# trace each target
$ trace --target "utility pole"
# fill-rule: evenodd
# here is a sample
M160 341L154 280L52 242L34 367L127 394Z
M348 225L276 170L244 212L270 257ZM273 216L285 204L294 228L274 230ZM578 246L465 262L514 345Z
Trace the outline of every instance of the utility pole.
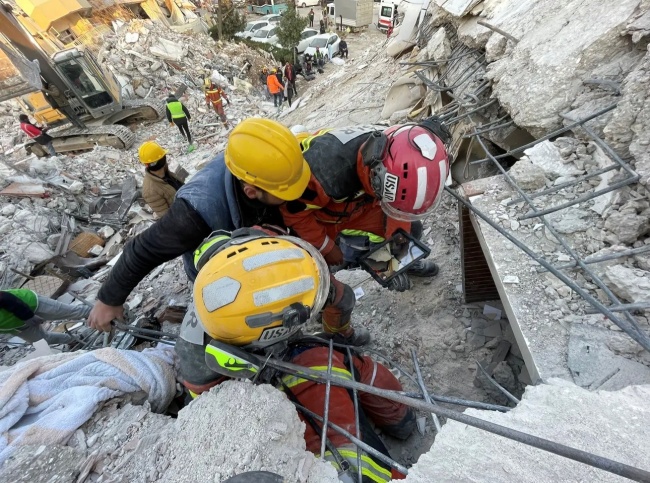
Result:
M222 8L222 0L217 0L217 31L219 40L222 40L223 21Z

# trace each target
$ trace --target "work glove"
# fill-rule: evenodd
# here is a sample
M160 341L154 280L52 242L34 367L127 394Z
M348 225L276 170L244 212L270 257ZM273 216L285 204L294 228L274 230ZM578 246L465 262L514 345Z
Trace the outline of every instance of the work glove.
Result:
M343 254L340 248L335 245L333 249L324 257L326 261L329 266L333 266L342 265L344 262Z
M405 255L410 245L410 241L400 233L396 233L392 238L390 247L391 249L391 254L398 259Z
M406 291L410 289L412 285L407 273L400 273L388 282L388 289L393 291L402 292Z

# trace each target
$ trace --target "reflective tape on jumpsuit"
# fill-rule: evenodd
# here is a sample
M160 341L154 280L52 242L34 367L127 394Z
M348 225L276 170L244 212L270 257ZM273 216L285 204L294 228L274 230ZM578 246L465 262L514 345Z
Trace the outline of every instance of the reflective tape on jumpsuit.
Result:
M368 238L371 243L381 243L385 241L385 238L366 231L360 230L349 229L341 230L340 234L346 236L363 236Z
M302 383L307 382L314 382L297 376L290 375L286 375L281 379L288 388L292 388ZM332 367L332 372L339 377L351 381L352 377L351 373L347 370L342 368ZM315 371L323 372L327 372L327 366L313 366L309 368Z
M386 483L392 481L392 472L380 466L370 457L363 452L360 459L361 461L361 471L363 476L368 478L374 482L381 483ZM357 451L337 448L338 453L350 464L350 470L356 475L357 467ZM326 451L324 455L326 460L330 462L337 470L341 470L334 457L330 451Z

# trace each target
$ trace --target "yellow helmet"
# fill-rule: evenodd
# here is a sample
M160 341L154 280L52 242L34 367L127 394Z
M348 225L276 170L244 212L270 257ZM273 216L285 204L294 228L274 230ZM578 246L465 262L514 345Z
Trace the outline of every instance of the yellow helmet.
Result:
M168 152L155 142L151 141L145 141L140 147L138 153L140 162L146 165L154 163L160 160Z
M285 236L275 237L251 229L251 234L232 239L223 232L214 233L195 253L195 262L199 271L194 286L194 301L197 315L206 333L219 342L250 348L264 348L286 339L298 331L301 325L321 310L329 294L329 273L327 265L321 254L310 244L294 237Z
M278 122L269 119L257 118L250 118L243 121L235 127L230 135L225 151L225 164L234 176L283 200L290 201L300 198L307 186L311 176L311 170L303 157L299 142L290 130Z

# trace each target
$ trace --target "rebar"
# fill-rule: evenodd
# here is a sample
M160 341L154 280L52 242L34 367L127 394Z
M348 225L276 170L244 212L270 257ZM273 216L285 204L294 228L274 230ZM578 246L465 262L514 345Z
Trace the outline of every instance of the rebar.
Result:
M650 338L642 332L635 320L627 313L625 323L617 317L596 299L562 273L552 268L543 258L537 257L537 261L548 269L552 273L580 295L589 303L598 309L615 323L632 338L650 352ZM614 304L620 303L616 297L595 273L589 270L575 251L567 242L543 216L539 216L540 220L566 251L591 278L594 283L601 289ZM499 170L509 184L513 187L532 209L537 210L528 195L520 188L497 160L488 150L480 136L475 137L484 151L493 162L494 166ZM520 247L525 247L527 253L534 253L527 246L517 240ZM504 230L498 230L502 233L508 233ZM473 210L473 206L469 205L469 209ZM539 262L540 258L543 262Z
M408 469L377 450L341 427L331 422L327 422L327 426L338 432L350 440L357 446L362 449L367 453L380 460L404 474L408 474ZM309 415L316 420L324 424L322 417L312 411L301 405L294 403L297 408ZM360 463L358 468L361 468Z
M383 389L348 380L334 375L325 375L321 372L287 362L274 359L269 359L269 366L273 367L284 373L323 383L329 382L334 385L375 395L423 411L436 413L439 417L450 419L552 453L621 476L638 481L650 482L650 472L591 453L559 443L532 435L461 413L402 395L393 391Z
M639 302L628 304L623 304L608 306L608 309L613 312L620 312L638 310L643 310L650 309L650 301L645 302ZM591 314L599 313L599 311L592 309L587 309L584 313Z
M519 404L520 400L513 395L493 378L482 366L479 362L475 360L475 362L483 374L488 380L488 381L503 393L509 400L515 404Z
M520 40L510 34L495 26L483 20L478 20L477 23L478 24L487 28L493 31L514 42L514 43L518 43L519 41Z
M623 180L600 190L587 194L565 203L541 210L532 210L517 219L522 220L539 217L556 212L574 205L585 202L590 200L638 181L639 177L638 174L636 177Z
M439 402L473 408L487 410L507 412L512 409L508 407L481 402L468 400L446 396L442 396L429 392L430 398L437 402ZM417 379L406 371L403 367L380 352L373 350L364 348L364 352L372 354L380 358L398 370L412 381L414 385L418 386ZM422 393L401 392L403 394L413 398L423 398Z
M650 251L650 245L645 245L642 247L625 250L598 257L588 257L582 260L586 264L592 264L612 260L623 257L627 256L631 256L643 253ZM554 267L558 270L561 270L575 268L578 264L574 261L566 264ZM541 272L547 271L540 267L538 271Z
M333 342L331 338L329 341L328 360L327 372L328 378L326 385L324 408L323 417L323 424L324 428L323 433L324 437L321 438L321 453L320 455L321 459L324 459L327 428L328 424L330 396L331 384L330 380L332 373Z
M417 354L415 349L411 349L411 353L414 367L416 372L416 376L425 401L430 404L434 404L429 396L428 392L425 385L417 359ZM431 413L432 418L437 432L439 433L441 430L441 425L439 419L435 413Z
M449 187L445 187L445 190L455 198L458 202L462 204L516 246L527 254L532 259L544 267L593 306L602 309L601 312L617 324L623 330L647 350L650 350L650 342L647 337L644 338L635 332L630 333L629 328L620 325L615 321L619 320L615 315L567 276L559 271L543 258L538 255L526 245L496 223L480 210L464 199L457 193Z
M529 194L529 198L533 199L559 191L564 188L579 184L579 183L590 179L615 169L620 169L620 166L614 164L601 169L579 177L572 181L565 182L544 190ZM512 200L507 203L506 206L510 206L517 203L524 201L521 197Z
M358 398L358 393L355 388L353 391L353 398L355 417L356 439L361 440L360 431L359 405ZM350 366L350 370L352 381L355 382L355 369L353 356L351 351L349 347L347 349L347 354ZM357 451L357 457L358 483L363 483L362 480L363 478L361 464L361 456L359 451Z
M469 164L478 164L490 161L494 158L497 160L512 156L532 147L541 142L558 136L599 116L616 108L617 104L613 104L594 113L577 122L575 122L539 138L532 142L511 150L502 154L473 161Z
M509 127L513 125L515 121L511 121L498 125L493 126L488 128L477 131L472 135L468 135L462 137L467 138L471 137L475 135L480 135Z

